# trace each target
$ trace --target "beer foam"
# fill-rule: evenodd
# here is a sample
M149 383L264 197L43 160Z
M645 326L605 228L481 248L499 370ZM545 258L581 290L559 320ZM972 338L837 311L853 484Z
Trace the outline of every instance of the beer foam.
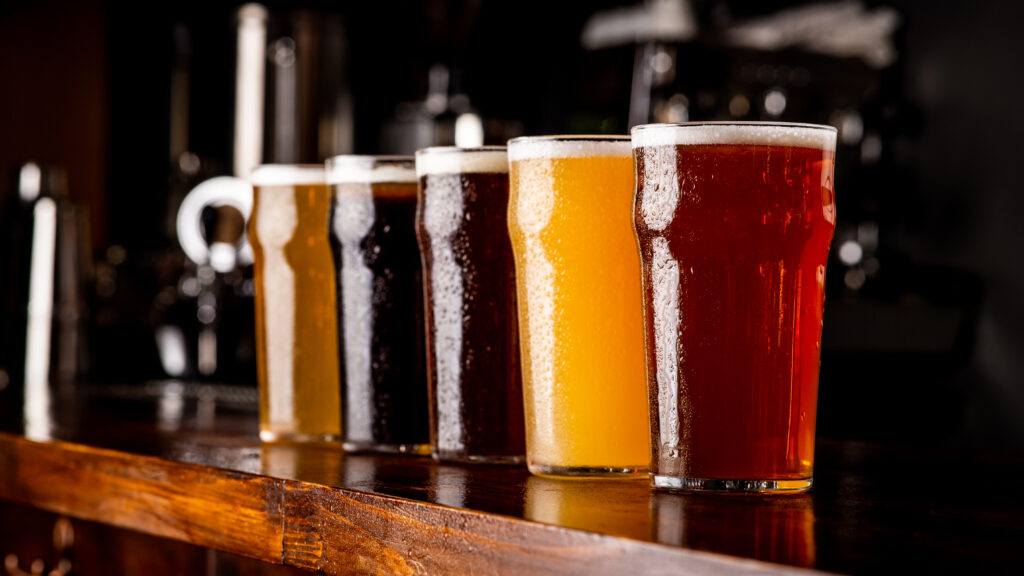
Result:
M414 158L409 156L373 156L345 155L328 159L326 163L327 184L356 183L416 183L417 179L414 163Z
M626 136L545 136L543 137L529 137L517 138L509 141L508 150L509 162L528 159L545 158L612 157L632 156L630 138Z
M457 148L453 147L434 147L420 150L416 152L416 176L447 174L472 173L508 173L508 156L506 147Z
M746 145L784 146L811 148L835 151L836 130L832 127L809 124L762 123L754 122L745 123L710 122L687 124L651 124L634 127L632 131L632 148L680 145L702 145L723 144Z
M302 165L269 164L256 167L249 176L249 182L254 186L262 186L322 185L327 183L323 165L316 164Z

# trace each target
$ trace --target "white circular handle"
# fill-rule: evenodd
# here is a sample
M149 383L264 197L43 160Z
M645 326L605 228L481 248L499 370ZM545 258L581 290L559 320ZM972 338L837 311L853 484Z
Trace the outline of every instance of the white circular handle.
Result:
M251 213L253 201L253 189L249 182L239 178L221 175L202 182L189 192L184 199L177 214L176 227L179 243L186 255L197 264L202 265L210 262L210 248L202 234L202 212L207 207L231 206L238 210L247 223ZM238 261L244 265L251 264L253 260L252 250L247 240L247 236L243 233L236 245L238 252Z

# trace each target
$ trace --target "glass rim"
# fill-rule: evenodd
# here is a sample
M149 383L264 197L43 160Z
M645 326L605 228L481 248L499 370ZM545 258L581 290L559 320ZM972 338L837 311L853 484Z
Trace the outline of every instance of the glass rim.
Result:
M271 186L309 185L327 184L326 171L323 164L301 163L290 164L286 163L269 163L259 165L252 169L246 179L252 186L266 187Z
M363 164L367 163L380 164L397 164L410 163L414 162L414 155L380 155L358 154L342 154L329 157L324 161L324 165L351 164Z
M416 183L415 156L387 155L369 155L345 154L327 158L324 162L327 184L351 183Z
M467 153L507 152L507 146L499 145L485 145L473 147L445 146L433 146L417 149L414 156L432 154L444 154Z
M733 144L742 145L776 145L803 146L834 151L838 131L835 127L821 124L765 121L702 121L698 122L664 123L652 123L635 126L631 129L632 145L634 149L651 146L682 145Z
M682 128L706 126L738 126L791 128L798 129L802 128L823 130L837 132L836 128L832 125L801 122L767 121L742 121L722 120L720 121L700 121L653 123L640 124L631 128L630 132L641 130L660 128Z
M508 149L502 146L460 147L439 146L421 149L416 151L416 177L467 174L471 173L508 174Z
M559 135L520 136L508 140L507 145L537 142L582 141L591 141L598 142L628 140L632 137L630 135L616 134L605 135L595 134L563 134Z
M557 135L517 137L508 141L509 163L530 159L553 159L576 158L619 157L631 155L630 146L631 136L627 135Z

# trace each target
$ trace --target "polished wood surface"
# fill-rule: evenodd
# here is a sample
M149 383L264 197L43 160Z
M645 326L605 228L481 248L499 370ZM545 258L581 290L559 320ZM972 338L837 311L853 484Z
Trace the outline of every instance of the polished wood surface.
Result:
M319 570L327 574L402 573L452 574L783 573L807 568L835 572L891 570L1015 570L1024 551L1024 501L1016 487L1024 461L965 452L820 441L814 489L805 495L765 497L687 495L653 491L645 481L563 481L534 477L518 467L440 465L425 458L347 454L333 446L260 445L254 406L216 388L147 387L79 393L59 407L50 433L39 435L10 427L0 434L0 499L272 562Z
M210 548L204 548L139 532L114 527L106 524L75 519L30 507L0 501L0 558L26 572L35 564L43 566L43 575L60 576L50 572L62 566L70 567L70 574L77 576L100 575L139 576L299 576L311 574L307 570L259 561Z

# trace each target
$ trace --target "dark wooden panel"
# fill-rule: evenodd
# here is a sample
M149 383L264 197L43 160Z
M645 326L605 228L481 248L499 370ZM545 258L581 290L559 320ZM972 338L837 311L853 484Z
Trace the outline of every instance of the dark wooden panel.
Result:
M108 99L107 86L108 76L104 3L98 0L45 0L37 2L12 2L0 7L0 76L4 88L0 93L0 106L4 120L3 136L0 140L0 212L6 199L18 192L11 187L13 170L23 162L34 161L61 166L67 171L70 197L89 209L91 240L94 247L104 247L107 234Z

